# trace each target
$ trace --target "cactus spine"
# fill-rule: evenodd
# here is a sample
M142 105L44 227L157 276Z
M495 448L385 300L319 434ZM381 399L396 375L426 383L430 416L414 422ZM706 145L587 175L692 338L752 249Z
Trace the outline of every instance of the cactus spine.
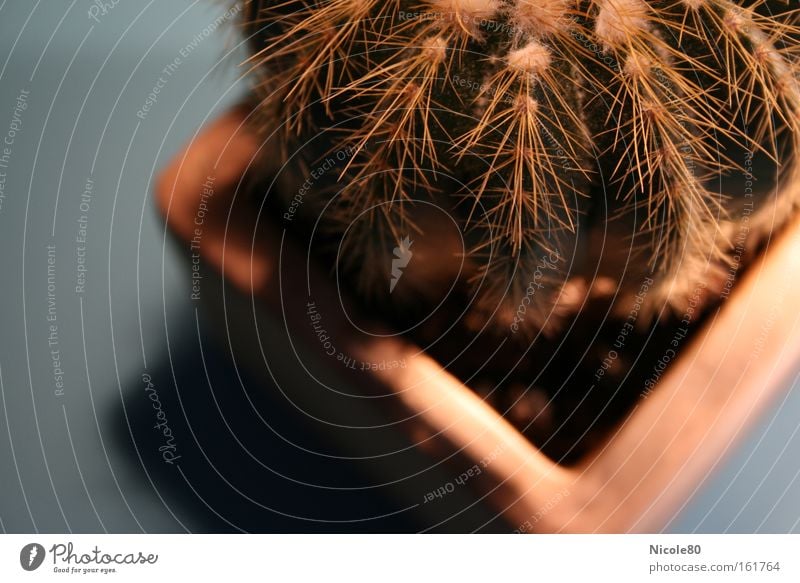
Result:
M651 313L684 303L695 283L727 272L744 216L754 228L747 241L780 225L797 207L800 169L795 157L800 148L800 29L797 11L785 0L283 0L246 2L246 29L251 41L264 132L280 129L288 166L312 166L333 152L353 153L305 194L302 210L308 220L339 239L337 260L355 278L363 294L388 298L394 248L432 227L425 200L444 210L463 231L459 278L471 295L474 309L497 327L508 325L532 281L540 288L525 324L531 331L547 328L572 278L613 277L623 291L651 273L657 283L646 304ZM428 293L425 282L405 276L391 297L395 303ZM541 257L548 257L546 274L541 271ZM747 175L757 188L741 186ZM616 253L623 263L605 260Z

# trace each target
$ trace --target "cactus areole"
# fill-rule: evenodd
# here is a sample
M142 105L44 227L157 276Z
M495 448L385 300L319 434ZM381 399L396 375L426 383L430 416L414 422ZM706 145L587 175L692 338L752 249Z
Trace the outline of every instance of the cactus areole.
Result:
M651 281L640 303L642 319L670 310L679 312L696 293L698 282L719 296L734 281L745 252L783 224L798 206L800 126L800 15L792 0L280 0L243 3L258 105L253 125L282 147L264 154L281 184L279 210L284 222L320 241L317 254L328 254L341 280L351 282L364 301L380 301L396 310L423 303L435 307L443 295L462 292L475 325L513 332L551 330L577 302L570 282L612 282L613 293L633 296Z

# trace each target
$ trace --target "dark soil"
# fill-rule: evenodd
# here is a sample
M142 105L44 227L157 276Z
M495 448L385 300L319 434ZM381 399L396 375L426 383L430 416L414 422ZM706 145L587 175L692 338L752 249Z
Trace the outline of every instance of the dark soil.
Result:
M717 312L719 304L706 304L702 312L699 305L688 313L670 316L648 325L630 317L636 308L621 318L610 315L608 301L588 303L580 313L566 322L562 333L547 337L542 335L523 345L454 330L445 340L429 347L427 351L496 409L548 456L562 464L573 464L610 437L636 405L649 396L670 366L689 344L700 327Z
M564 318L560 333L538 336L526 341L504 330L475 333L468 324L457 319L470 299L453 294L428 318L424 326L414 327L409 337L492 406L548 456L562 465L574 464L609 438L636 406L649 396L670 366L690 344L693 336L719 309L721 301L708 301L702 288L697 289L697 305L681 314L667 314L659 320L647 322L638 316L634 299L628 294L615 305L608 299L588 301L578 315ZM408 329L408 318L399 317L397 311L362 305L364 315L403 329ZM302 240L302 227L293 233Z

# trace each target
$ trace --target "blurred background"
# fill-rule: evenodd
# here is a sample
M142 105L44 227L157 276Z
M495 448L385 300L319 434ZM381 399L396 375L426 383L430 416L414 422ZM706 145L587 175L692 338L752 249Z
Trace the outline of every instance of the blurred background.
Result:
M399 502L352 461L334 455L324 436L305 429L292 409L239 367L190 299L190 276L153 206L153 179L169 158L205 124L241 98L248 86L240 77L243 56L229 4L209 1L133 2L125 0L3 1L0 5L0 161L0 529L5 532L268 532L417 531L433 527L419 509ZM800 532L799 436L800 392L791 389L718 465L666 527L668 532ZM168 424L173 446L165 453L158 423Z

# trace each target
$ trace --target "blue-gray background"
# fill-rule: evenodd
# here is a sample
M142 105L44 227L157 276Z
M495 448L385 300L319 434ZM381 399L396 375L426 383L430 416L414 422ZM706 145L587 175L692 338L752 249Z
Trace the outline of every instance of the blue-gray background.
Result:
M317 458L288 445L293 439L313 445L313 439L281 412L279 403L267 403L273 431L266 431L248 415L250 398L224 352L204 330L197 331L186 272L165 239L151 196L154 174L199 127L239 98L246 87L236 66L240 59L233 30L225 25L209 36L203 32L228 6L207 1L136 2L124 0L88 16L94 1L3 1L0 5L0 140L14 130L0 213L0 530L7 532L103 532L414 530L421 527L413 513L397 513L397 503L377 491L349 489L365 479L345 463ZM800 392L791 390L721 464L667 528L673 532L800 532L800 440L797 435ZM161 461L141 378L150 373L182 449L203 453L179 470ZM48 334L48 245L55 245L55 322L65 386L63 396L56 396ZM75 293L77 220L87 177L94 181L88 215L86 292ZM181 58L144 120L135 116L166 66ZM243 453L219 416L222 409L260 461ZM308 486L322 473L342 490ZM13 121L18 95L29 92L21 120ZM211 382L198 363L201 342Z

